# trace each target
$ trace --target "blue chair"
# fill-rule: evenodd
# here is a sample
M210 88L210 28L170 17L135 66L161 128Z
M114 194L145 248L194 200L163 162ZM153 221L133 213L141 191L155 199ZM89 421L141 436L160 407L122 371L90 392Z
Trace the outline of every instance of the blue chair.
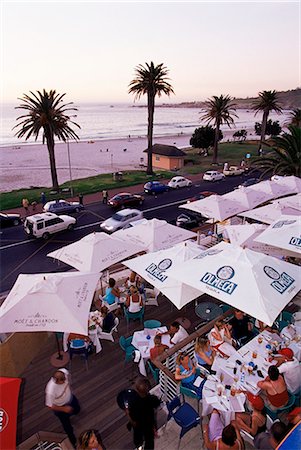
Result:
M226 304L222 304L221 306L220 304L221 311L222 309L222 314L226 313L231 307L232 309L232 306Z
M281 408L277 408L277 410L273 410L266 406L266 411L269 416L274 420L277 419L280 414L287 413L294 408L294 406L296 399L294 394L289 393L289 399L287 405Z
M290 324L294 323L294 318L292 313L286 311L282 311L282 313L280 315L281 320L283 320L289 322Z
M168 416L167 420L174 419L175 421L181 428L178 446L179 449L181 439L185 434L193 428L201 424L201 419L199 415L192 406L185 402L181 404L180 397L175 397L174 399L166 404L168 411Z
M162 326L162 323L160 321L156 320L148 320L144 322L144 328L153 329L158 328Z
M131 336L127 338L126 338L123 336L122 335L119 339L119 344L121 348L125 353L125 363L133 361L132 360L132 358L133 352L137 349L131 344L133 337Z
M159 369L154 366L150 360L149 361L148 359L147 364L154 379L157 385L159 382Z
M141 310L135 313L132 313L127 310L129 309L125 309L125 316L127 323L127 327L128 327L130 320L135 320L139 319L141 324L144 318L144 307L142 307Z
M277 323L277 327L279 331L280 332L281 332L283 328L287 327L289 324L290 323L284 320L279 320Z
M70 364L70 369L72 366L72 361L73 355L83 355L85 360L86 370L88 370L88 357L89 351L87 346L84 340L82 339L74 339L70 342L69 346Z

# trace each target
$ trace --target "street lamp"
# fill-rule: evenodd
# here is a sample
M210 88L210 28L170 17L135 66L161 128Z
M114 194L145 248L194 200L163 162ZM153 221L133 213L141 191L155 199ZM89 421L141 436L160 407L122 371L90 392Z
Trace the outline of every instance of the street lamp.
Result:
M70 190L72 197L73 195L72 178L71 164L70 153L69 141L67 138L67 146L68 160L69 170L70 186Z

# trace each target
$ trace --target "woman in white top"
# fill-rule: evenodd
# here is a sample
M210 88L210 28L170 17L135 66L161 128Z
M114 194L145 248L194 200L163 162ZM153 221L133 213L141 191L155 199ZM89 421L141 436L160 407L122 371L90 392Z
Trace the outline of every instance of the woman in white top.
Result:
M224 357L228 357L237 352L236 351L235 348L231 345L232 339L230 332L227 325L222 321L217 321L214 326L214 328L210 331L209 336L209 340L211 348L212 347Z
M138 291L137 287L132 285L130 288L130 293L127 297L126 302L126 306L128 309L129 313L134 313L138 312L142 309L143 305L142 298Z

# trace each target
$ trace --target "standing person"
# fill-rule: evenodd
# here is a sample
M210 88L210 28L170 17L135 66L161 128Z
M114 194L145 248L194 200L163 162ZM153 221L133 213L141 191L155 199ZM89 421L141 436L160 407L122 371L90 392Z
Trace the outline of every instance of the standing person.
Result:
M134 444L137 449L144 444L144 450L154 450L154 439L156 428L155 410L160 406L160 399L156 396L149 393L151 386L149 380L146 378L139 378L135 384L135 391L139 394L134 400L129 403L128 408L126 408L126 412L129 417L131 426L133 427L133 432Z
M81 193L80 192L78 196L79 200L79 202L82 206L83 204L83 194Z
M46 396L45 402L46 406L50 408L59 419L71 443L75 447L76 445L76 438L70 421L70 417L79 413L80 407L78 400L72 392L69 377L69 370L62 368L57 370L47 384L45 392Z
M29 211L29 200L27 198L23 198L22 201L22 205L25 211L25 214L26 216Z
M108 192L105 188L102 192L102 202L103 204L107 204L108 198Z
M42 192L41 195L41 202L43 206L46 204L47 200L46 201L46 196L44 192Z

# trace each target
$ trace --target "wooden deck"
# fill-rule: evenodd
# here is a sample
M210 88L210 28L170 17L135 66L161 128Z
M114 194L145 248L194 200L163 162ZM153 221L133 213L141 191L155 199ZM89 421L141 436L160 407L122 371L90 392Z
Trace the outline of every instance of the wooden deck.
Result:
M130 387L133 383L129 380L139 374L137 364L129 363L124 367L124 355L116 338L116 342L102 341L103 349L100 353L89 357L89 370L86 371L84 362L78 355L73 359L71 372L73 389L80 402L82 408L80 414L72 418L72 422L76 435L89 428L96 428L100 430L107 450L128 450L133 448L132 435L126 429L126 419L123 412L117 407L116 396L120 390ZM44 393L45 387L54 370L50 363L50 357L56 350L55 337L51 336L43 349L23 373L24 380L20 400L18 424L17 443L22 442L36 432L40 431L63 432L60 422L44 404ZM191 333L200 321L194 311L194 301L180 311L175 308L169 300L159 296L159 307L151 306L146 307L145 319L158 319L166 326L178 317L184 316L191 320L191 328L187 331ZM129 333L126 332L126 321L122 318L119 327L119 335L130 335L141 327L139 322L130 322Z

